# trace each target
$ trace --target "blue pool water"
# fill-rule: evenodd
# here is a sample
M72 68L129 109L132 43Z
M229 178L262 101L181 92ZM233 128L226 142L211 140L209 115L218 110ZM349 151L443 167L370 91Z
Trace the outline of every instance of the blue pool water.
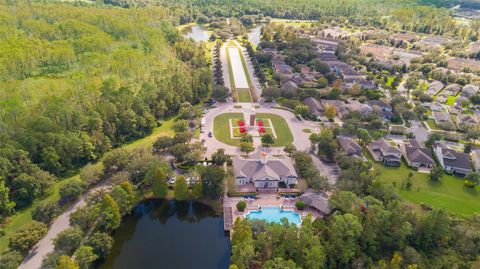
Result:
M247 214L247 219L256 220L264 220L268 222L273 222L280 223L282 218L286 218L290 224L291 223L292 223L297 225L301 223L301 219L299 214L295 212L291 211L285 211L281 209L279 208L281 207L264 207L260 210L256 211L252 211Z

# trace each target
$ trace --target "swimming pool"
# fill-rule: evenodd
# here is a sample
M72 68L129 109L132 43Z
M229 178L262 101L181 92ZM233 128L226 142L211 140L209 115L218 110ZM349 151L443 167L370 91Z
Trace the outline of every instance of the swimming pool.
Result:
M246 216L247 219L256 220L264 220L268 222L272 222L281 223L281 219L286 218L289 222L297 225L301 223L301 219L299 214L293 211L285 211L278 207L263 207L261 210L249 212Z

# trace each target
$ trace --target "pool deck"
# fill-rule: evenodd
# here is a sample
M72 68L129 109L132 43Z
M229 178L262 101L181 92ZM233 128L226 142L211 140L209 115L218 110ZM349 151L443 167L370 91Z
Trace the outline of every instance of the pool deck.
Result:
M313 210L306 209L301 211L297 210L295 206L296 198L290 198L278 197L277 194L262 194L256 199L246 199L242 197L224 197L224 225L225 231L229 231L233 222L239 217L244 219L250 211L254 211L258 210L262 207L280 207L285 210L293 211L299 214L302 219L309 214L315 219L322 216L319 213ZM236 209L236 204L241 201L245 201L247 205L246 209L242 213Z

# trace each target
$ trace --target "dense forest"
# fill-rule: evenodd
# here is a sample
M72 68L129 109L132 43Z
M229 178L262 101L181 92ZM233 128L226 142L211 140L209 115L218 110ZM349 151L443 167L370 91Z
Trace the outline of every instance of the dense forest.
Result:
M315 20L325 16L334 16L354 17L364 15L374 15L389 11L395 8L402 7L416 2L412 0L401 1L397 0L321 0L317 1L303 0L292 1L284 0L244 0L240 1L230 0L181 0L177 1L161 0L103 0L107 3L125 7L136 6L140 6L150 4L158 4L166 6L174 7L185 12L187 15L194 16L199 13L209 16L238 17L243 15L262 14L269 17L292 19L308 19Z
M10 214L12 209L25 206L44 193L56 177L66 175L77 167L96 160L109 149L150 133L165 118L176 113L184 102L197 103L208 94L211 81L210 69L205 57L205 50L191 40L185 40L172 24L168 10L158 7L143 9L125 9L100 6L75 6L67 4L37 4L6 1L0 5L0 188L2 194L2 216ZM10 197L16 205L3 198Z

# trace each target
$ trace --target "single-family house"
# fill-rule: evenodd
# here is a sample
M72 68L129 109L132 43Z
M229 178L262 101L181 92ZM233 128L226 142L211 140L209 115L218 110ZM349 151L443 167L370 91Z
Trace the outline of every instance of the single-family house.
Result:
M448 124L453 123L449 114L445 112L433 112L434 120L437 125L440 124Z
M358 100L348 100L348 102L346 105L347 109L349 112L353 112L356 111L361 113L363 115L361 116L366 116L370 115L373 111L372 107L371 107L367 104L360 103Z
M426 91L428 95L433 96L437 94L439 92L444 88L444 84L442 82L438 81L433 81L435 82L430 83L428 87L427 86L427 91Z
M383 163L387 166L401 166L401 150L389 144L385 139L381 138L381 139L371 142L367 148L372 155L375 160Z
M348 156L352 157L356 157L363 158L362 154L363 150L361 146L355 141L352 138L344 136L337 136L337 139L338 143L342 149Z
M475 116L474 115L466 114L458 114L456 118L456 119L458 126L462 127L466 128L464 127L474 126L478 124L478 122Z
M402 147L402 154L406 161L409 166L412 167L422 169L430 169L434 167L436 163L433 158L431 150L422 146L419 141L412 138L409 142Z
M442 111L444 110L444 106L438 102L435 102L435 101L429 104L429 106L431 111Z
M286 81L288 82L283 83L281 90L282 90L282 93L287 95L294 96L296 95L298 91L298 85L291 81Z
M438 141L433 146L433 150L437 160L442 168L447 172L458 175L463 176L470 174L472 170L470 159L468 154L463 152L458 151L451 149L449 149L445 143Z
M320 101L319 101L313 97L307 97L301 102L309 108L309 113L310 117L317 119L320 119L321 115L321 114L324 110L324 109Z
M468 98L473 96L476 95L479 90L479 87L475 85L471 84L467 84L469 85L465 85L462 90L461 95Z
M321 103L323 107L323 111L321 112L325 112L325 109L329 106L334 106L337 113L337 115L341 117L343 115L349 112L345 103L345 102L339 100L335 100L321 99Z
M461 105L457 103L454 104L448 107L448 109L449 113L454 115L461 114L463 109Z
M268 153L263 150L260 153L260 158L248 159L238 156L232 159L234 177L237 185L247 185L252 184L256 188L279 188L279 183L283 182L287 186L293 185L298 183L298 177L291 159L289 158L269 159Z
M461 85L457 84L451 84L447 86L446 86L444 90L444 94L447 96L452 95L457 95L462 89Z

